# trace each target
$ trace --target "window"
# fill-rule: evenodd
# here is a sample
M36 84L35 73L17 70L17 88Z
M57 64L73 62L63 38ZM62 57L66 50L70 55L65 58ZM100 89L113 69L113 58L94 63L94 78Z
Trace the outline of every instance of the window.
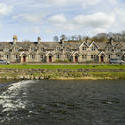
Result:
M7 52L10 50L7 48L5 48L4 51Z
M95 58L93 57L95 56L91 55L91 59Z
M67 58L67 59L71 57L67 54L67 55L64 56Z
M9 57L9 55L6 55L7 60Z
M18 55L15 55L15 58L18 59Z
M96 59L97 55L91 55L91 59Z
M41 48L41 51L44 51L44 48Z
M90 49L93 51L95 51L95 47L94 46Z
M60 47L57 47L57 51L60 51Z
M30 56L32 60L33 59L36 57L33 55Z
M35 51L35 48L31 48L32 51Z
M67 47L66 51L70 51L69 47L68 49Z
M59 53L57 56L57 59L61 58L60 57Z
M43 59L43 55L41 55L41 59Z
M112 50L110 49L112 48L108 47L108 51Z
M108 57L110 60L111 56L111 55L109 55Z
M16 48L15 51L18 52L18 48Z
M87 58L87 55L82 55L82 58L85 59Z
M86 47L83 47L82 50L86 50Z

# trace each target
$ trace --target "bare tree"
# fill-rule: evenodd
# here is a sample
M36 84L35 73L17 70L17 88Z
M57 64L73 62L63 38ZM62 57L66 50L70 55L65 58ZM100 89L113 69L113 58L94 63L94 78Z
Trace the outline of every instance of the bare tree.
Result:
M63 33L60 37L61 39L66 40L66 37Z
M58 36L54 36L53 39L54 41L58 42L59 40Z

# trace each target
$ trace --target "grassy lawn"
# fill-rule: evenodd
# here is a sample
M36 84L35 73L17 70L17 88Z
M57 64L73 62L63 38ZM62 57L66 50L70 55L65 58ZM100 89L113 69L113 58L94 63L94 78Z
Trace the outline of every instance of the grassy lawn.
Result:
M16 65L12 64L14 65L0 65L0 68L17 69L125 69L125 65Z

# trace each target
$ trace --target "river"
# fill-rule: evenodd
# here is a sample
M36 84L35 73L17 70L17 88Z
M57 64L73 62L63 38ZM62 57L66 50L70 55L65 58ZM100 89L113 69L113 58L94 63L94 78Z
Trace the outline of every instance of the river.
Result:
M96 80L68 81L41 80L36 81L30 80L14 82L1 82L0 85L0 125L125 125L125 80Z

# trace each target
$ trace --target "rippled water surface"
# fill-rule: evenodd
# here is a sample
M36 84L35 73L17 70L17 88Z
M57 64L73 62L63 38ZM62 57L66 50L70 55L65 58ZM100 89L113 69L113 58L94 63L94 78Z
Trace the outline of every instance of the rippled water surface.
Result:
M14 83L0 83L0 125L125 125L125 80L118 80L104 81L106 80L96 81L67 81L33 81L22 81Z

